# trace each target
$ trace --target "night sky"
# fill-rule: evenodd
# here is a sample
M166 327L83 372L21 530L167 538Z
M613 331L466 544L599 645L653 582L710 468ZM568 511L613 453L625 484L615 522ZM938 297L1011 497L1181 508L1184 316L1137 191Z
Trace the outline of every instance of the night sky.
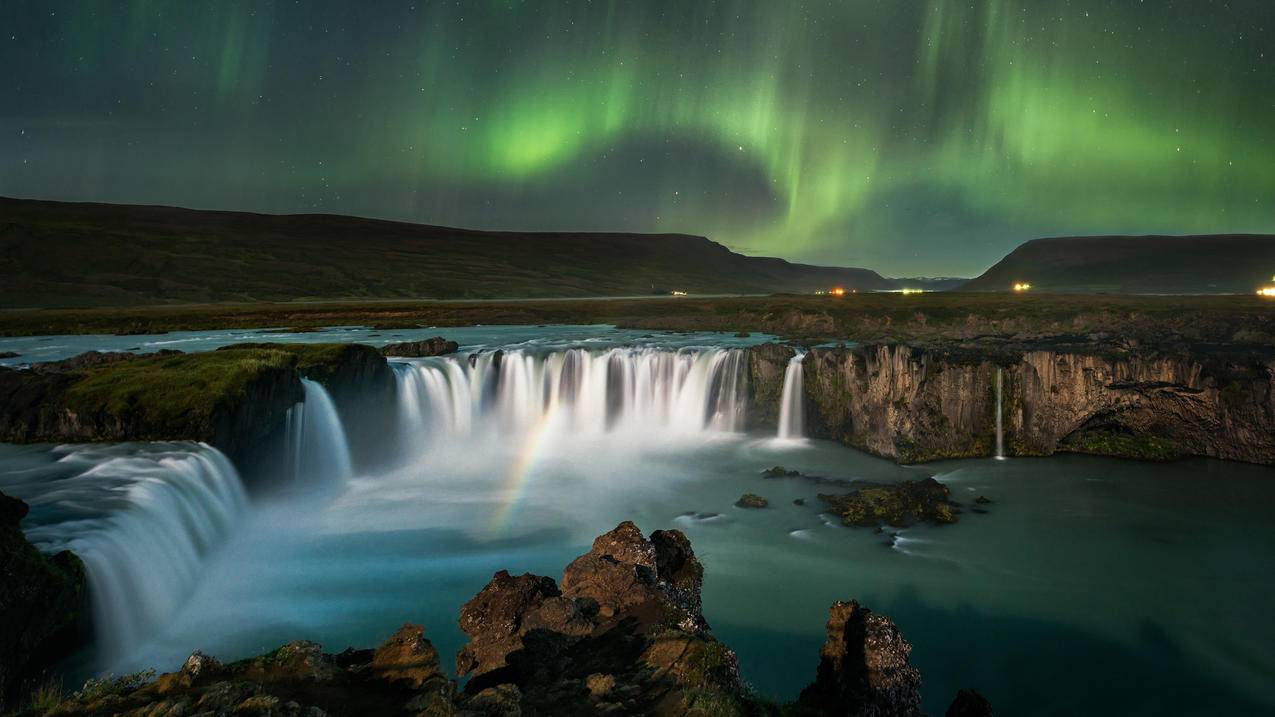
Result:
M286 212L324 211L482 228L669 231L703 234L746 253L873 268L891 275L972 275L1035 236L1093 233L1275 232L1275 3L1271 0L952 0L525 2L256 2L3 0L0 14L0 195Z

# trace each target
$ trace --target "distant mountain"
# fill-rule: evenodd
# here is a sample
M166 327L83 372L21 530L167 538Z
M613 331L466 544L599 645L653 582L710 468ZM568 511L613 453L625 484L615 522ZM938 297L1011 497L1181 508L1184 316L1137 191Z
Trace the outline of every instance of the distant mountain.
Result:
M1262 286L1270 284L1275 273L1275 235L1202 235L1198 236L1110 236L1047 238L1026 242L960 290L967 291L1010 291L1016 282L1030 283L1034 292L1166 294L1199 294L1252 293Z
M332 215L271 215L145 206L54 202L0 198L0 307L84 307L176 303L427 298L529 298L646 295L676 291L692 293L805 293L837 286L867 291L897 288L899 284L867 269L808 266L777 259L739 255L703 237L673 234L487 232Z

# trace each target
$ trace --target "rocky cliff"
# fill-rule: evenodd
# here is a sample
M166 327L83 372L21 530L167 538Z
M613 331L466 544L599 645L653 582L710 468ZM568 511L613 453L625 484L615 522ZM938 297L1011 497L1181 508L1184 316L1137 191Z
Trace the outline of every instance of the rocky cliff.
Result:
M1044 455L1067 451L1160 460L1189 456L1204 456L1266 464L1275 463L1275 360L1251 354L1229 355L1211 353L1143 356L1130 352L1104 354L1053 350L990 351L921 349L898 344L842 348L814 348L803 362L808 432L906 463L948 458L994 455L996 440L997 380L1001 382L1000 400L1006 455ZM753 375L773 373L785 358L771 351L753 353ZM754 390L754 404L774 398Z
M448 677L421 626L405 625L378 648L326 654L314 643L296 640L262 656L227 664L196 651L177 672L151 680L145 675L99 681L31 715L265 715L319 717L330 715L413 715L417 717L551 715L783 715L813 717L919 717L921 675L908 663L911 647L889 619L853 602L832 605L816 677L793 704L781 706L754 696L740 682L734 652L713 637L699 607L703 567L680 531L657 531L645 538L634 524L626 522L596 539L591 549L567 566L559 583L548 577L500 573L460 610L460 626L470 639L457 656L457 672L471 677L462 689ZM957 703L978 708L960 714L991 716L990 706L975 693L964 690Z
M79 643L78 636L87 618L87 594L84 569L79 559L69 552L64 551L52 556L44 556L26 540L19 526L29 507L19 500L0 493L0 706L9 698L29 688L39 669L51 660L63 655Z
M773 343L767 343L750 348L748 365L751 399L749 404L748 423L750 428L767 428L774 429L778 424L785 373L788 363L795 355L795 350L790 347Z
M378 438L393 434L384 427L394 416L383 407L393 399L394 379L386 361L376 350L359 344L240 344L209 352L186 354L171 352L147 355L88 353L68 360L19 370L0 368L0 442L80 442L154 440L189 440L206 442L224 451L242 470L257 463L282 428L287 410L304 397L300 378L312 378L328 388L340 410L354 420L353 444L374 453ZM356 440L366 431L368 441Z

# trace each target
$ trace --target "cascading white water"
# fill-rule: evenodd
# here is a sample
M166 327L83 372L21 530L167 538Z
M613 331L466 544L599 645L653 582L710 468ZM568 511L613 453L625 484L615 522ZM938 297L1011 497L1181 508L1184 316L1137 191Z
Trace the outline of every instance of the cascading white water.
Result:
M287 414L285 426L285 453L289 461L289 470L294 483L308 486L345 483L353 476L352 460L347 438L336 407L326 389L318 382L303 378L304 402L296 404Z
M803 365L804 354L799 353L791 359L786 367L781 397L778 431L778 437L782 439L798 439L804 437L804 391L803 380L804 376Z
M118 449L87 448L74 450L59 461L82 471L57 481L56 488L31 501L34 506L54 501L60 510L59 519L31 527L27 536L47 553L69 548L86 566L100 657L108 664L148 638L174 614L195 588L206 556L223 541L247 505L241 480L229 460L220 452L204 444L160 444L161 451L153 447L120 455Z
M996 404L995 409L996 431L996 459L1005 459L1004 451L1003 436L1002 396L1003 372L999 366L996 371L995 386Z
M643 430L660 429L742 431L747 398L746 355L742 350L713 348L666 350L647 348L617 348L603 351L573 349L546 353L520 350L481 354L468 361L455 357L441 357L394 365L398 382L399 416L409 444L431 434L466 435L480 425L493 423L505 431L529 430L550 415L562 416L573 432L584 433L630 429Z

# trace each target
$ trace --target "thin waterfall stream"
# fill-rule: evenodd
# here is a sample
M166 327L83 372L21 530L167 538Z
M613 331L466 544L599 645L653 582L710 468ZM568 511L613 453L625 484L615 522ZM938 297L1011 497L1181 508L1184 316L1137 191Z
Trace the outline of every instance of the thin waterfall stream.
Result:
M780 412L778 424L778 439L797 439L804 438L804 389L803 385L804 371L804 353L798 353L789 362L785 370L780 405Z
M996 369L995 388L995 398L996 450L995 457L1000 460L1005 459L1003 436L1003 369L999 367Z

